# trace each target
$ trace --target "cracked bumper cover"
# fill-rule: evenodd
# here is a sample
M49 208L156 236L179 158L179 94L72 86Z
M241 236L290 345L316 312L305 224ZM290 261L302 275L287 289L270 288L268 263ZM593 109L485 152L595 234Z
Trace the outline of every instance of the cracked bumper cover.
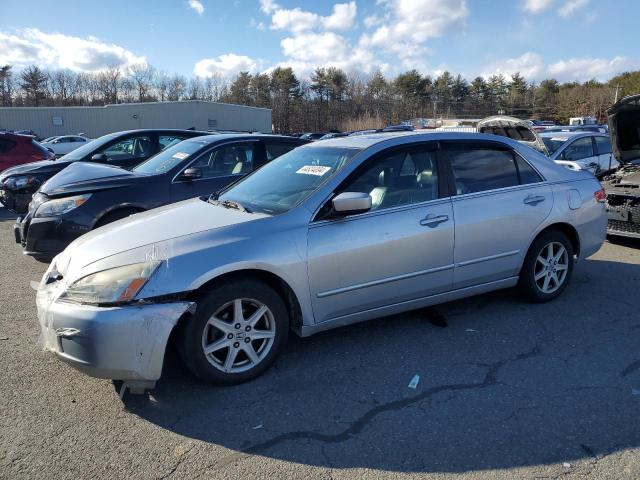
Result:
M41 329L41 342L44 349L52 352L59 358L79 370L93 377L129 381L157 381L161 375L165 351L169 335L181 316L192 307L193 302L182 302L155 304L144 304L115 307L100 307L76 304L54 300L45 292L39 291L37 298L38 315Z

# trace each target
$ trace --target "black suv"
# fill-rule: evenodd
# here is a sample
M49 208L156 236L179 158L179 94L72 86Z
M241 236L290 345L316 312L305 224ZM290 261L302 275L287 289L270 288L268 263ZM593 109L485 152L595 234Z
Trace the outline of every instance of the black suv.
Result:
M24 164L4 170L0 175L0 201L8 209L19 214L25 213L32 196L45 181L59 172L72 163L77 162L86 162L103 163L124 168L131 168L154 155L166 147L188 138L211 134L190 130L168 129L144 129L118 132L105 135L88 143L56 160L47 160Z

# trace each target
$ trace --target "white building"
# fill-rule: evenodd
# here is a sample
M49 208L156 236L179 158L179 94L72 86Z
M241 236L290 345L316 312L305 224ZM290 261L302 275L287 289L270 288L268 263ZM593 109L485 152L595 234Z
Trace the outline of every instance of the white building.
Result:
M31 130L43 138L51 136L82 133L91 138L96 138L110 132L142 128L194 128L198 130L230 130L271 133L272 129L271 109L194 100L192 101L133 103L101 106L59 107L0 107L0 130Z

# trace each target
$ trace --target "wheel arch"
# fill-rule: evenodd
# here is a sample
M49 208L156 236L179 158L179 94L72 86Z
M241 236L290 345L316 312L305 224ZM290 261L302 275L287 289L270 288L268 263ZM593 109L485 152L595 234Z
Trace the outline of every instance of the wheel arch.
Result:
M220 284L240 279L244 280L251 279L259 281L271 287L280 295L288 310L291 329L298 333L302 324L302 320L303 316L300 302L293 288L281 277L270 271L257 268L244 268L223 273L215 277L210 279L188 294L188 300L196 301L205 294L216 288Z
M567 236L571 243L574 255L579 257L580 253L580 240L578 232L576 228L572 225L568 223L564 222L558 222L548 225L539 232L531 241L528 247L527 253L531 247L536 240L541 236L551 231L556 230L561 232Z
M147 209L139 205L135 204L120 204L108 208L100 213L93 222L92 229L97 227L103 218L111 214L120 210L126 210L131 211L134 213L140 213L146 211Z

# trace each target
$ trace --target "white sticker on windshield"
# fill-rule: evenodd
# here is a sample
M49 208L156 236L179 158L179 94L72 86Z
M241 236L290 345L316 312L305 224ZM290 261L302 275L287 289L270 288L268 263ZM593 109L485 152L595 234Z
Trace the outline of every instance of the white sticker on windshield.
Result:
M311 166L307 165L300 168L296 173L301 174L306 174L311 175L322 176L331 170L331 167L323 166Z
M171 157L179 160L183 160L186 159L189 155L188 153L182 152L177 152Z

